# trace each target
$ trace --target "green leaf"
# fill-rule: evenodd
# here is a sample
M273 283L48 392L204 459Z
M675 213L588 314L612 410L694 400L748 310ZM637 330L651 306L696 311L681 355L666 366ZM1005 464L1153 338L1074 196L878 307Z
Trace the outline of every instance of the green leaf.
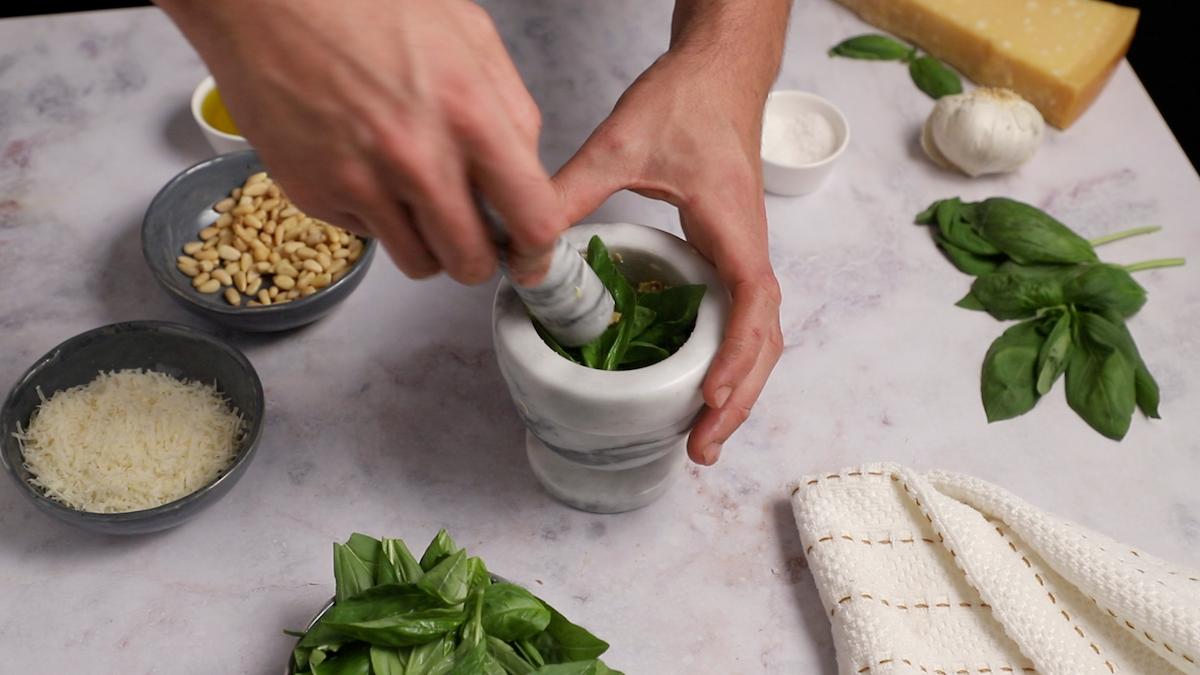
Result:
M351 545L352 540L346 544L334 544L334 561L335 593L336 601L340 602L355 596L375 585L375 571L376 557L364 558Z
M1064 296L1067 302L1085 308L1103 312L1114 312L1122 318L1130 318L1146 303L1146 292L1124 268L1107 264L1090 264L1082 267L1081 271L1064 284Z
M484 590L480 589L473 592L467 604L468 617L461 631L461 643L475 645L484 641L486 637L482 619Z
M999 263L997 258L984 256L972 253L949 242L941 233L937 233L934 238L938 246L957 269L964 273L974 276L982 276L995 270Z
M1036 368L1038 356L1043 340L1037 329L1037 321L1030 320L1019 324L1008 329L993 342L984 358L981 380L981 395L988 423L1017 417L1032 409L1039 398L1036 388Z
M1071 313L1063 310L1057 319L1053 321L1052 327L1045 339L1037 357L1037 373L1036 390L1038 395L1042 396L1048 393L1057 379L1062 375L1066 368L1073 347Z
M982 236L994 246L1018 263L1040 263L1063 264L1095 262L1097 258L1091 245L1063 224L1036 207L1015 200L999 197L994 197L975 204L975 224Z
M660 292L640 294L637 299L640 304L656 312L656 321L638 336L638 341L658 346L671 353L678 349L686 340L693 330L700 306L707 289L705 285L684 285L666 289Z
M1027 318L1036 314L1039 309L1059 306L1065 303L1063 285L1075 272L1075 267L1051 266L1034 267L1006 263L990 273L978 277L972 284L971 293L993 317L1002 320Z
M381 619L397 615L445 607L441 600L432 596L415 584L393 584L376 586L352 598L334 604L324 616L318 627L330 628L340 624L357 623ZM305 645L309 638L307 634L301 645Z
M580 359L575 356L565 347L560 343L535 319L531 317L531 320L538 335L548 346L561 356L575 363L579 363Z
M631 344L621 365L624 368L636 368L645 367L661 361L670 356L670 352L663 348L656 345L634 340Z
M657 315L655 311L645 306L638 304L635 309L633 324L631 331L631 340L636 339L650 325L655 321Z
M380 543L380 554L376 562L376 579L379 584L413 583L422 576L423 571L415 558L402 540L383 538Z
M394 649L371 646L370 651L370 660L371 670L374 675L405 675L405 660L401 655L402 651Z
M599 367L606 370L616 370L620 363L631 339L636 313L636 292L618 269L606 247L598 236L593 236L589 242L588 251L588 262L613 297L615 310L621 315L616 325L607 330L601 335L599 353L600 358Z
M1127 433L1136 404L1134 364L1127 359L1118 346L1121 339L1119 329L1101 316L1087 312L1078 312L1080 340L1072 352L1066 375L1067 404L1094 429L1108 438L1120 441Z
M453 635L447 634L438 639L411 648L408 654L408 659L404 675L443 675L453 667L456 641Z
M371 667L369 652L366 648L357 647L331 657L318 664L313 665L312 670L313 675L370 675Z
M600 660L588 660L546 665L534 670L532 675L620 675L618 671L611 670Z
M534 666L523 658L514 648L504 641L490 634L486 639L488 653L504 670L507 675L528 675L533 672Z
M449 535L443 528L435 536L423 554L419 562L420 567L425 571L429 571L443 559L459 549Z
M962 299L955 303L956 306L965 309L977 311L987 311L984 306L973 293L969 291Z
M608 643L596 637L584 628L570 622L552 607L542 601L551 614L550 621L545 630L533 638L531 642L547 664L596 659L608 649Z
M545 659L535 645L529 640L519 640L514 642L513 646L524 659L535 667L539 667L545 664Z
M443 559L423 575L416 583L419 588L442 601L446 605L456 605L466 600L472 579L473 566L469 563L465 550L459 549Z
M486 642L481 642L475 644L461 643L456 651L454 666L447 672L451 675L486 675L487 651Z
M1160 418L1158 408L1160 401L1160 393L1158 384L1146 365L1127 326L1120 316L1114 313L1108 313L1100 312L1102 316L1118 328L1119 336L1117 341L1118 347L1122 352L1126 359L1133 363L1135 368L1135 399L1138 407L1145 416L1156 419Z
M488 587L483 597L482 621L485 632L506 641L528 639L546 629L551 619L550 611L533 595L519 586L507 583L497 583Z
M963 204L958 198L952 198L938 203L936 214L938 231L947 243L978 256L995 256L1001 253L998 249L980 235L972 221L975 216L975 204Z
M962 85L961 80L957 74L935 58L927 56L923 56L909 61L909 70L914 83L926 94L935 99L948 95L958 94L962 92Z
M336 650L345 642L344 638L334 630L324 625L323 618L297 642L297 649L313 649Z
M330 627L347 636L378 646L403 647L422 644L459 628L466 619L463 608L443 608L439 607L397 614L374 620L347 622L325 620Z
M828 51L830 57L837 56L865 60L885 60L902 61L907 60L913 51L911 47L887 36L875 34L866 34L847 39L836 45Z
M924 225L933 225L937 224L936 214L942 202L948 200L938 200L933 202L930 206L917 214L914 219L915 224ZM959 198L955 197L950 200L956 200L961 203Z

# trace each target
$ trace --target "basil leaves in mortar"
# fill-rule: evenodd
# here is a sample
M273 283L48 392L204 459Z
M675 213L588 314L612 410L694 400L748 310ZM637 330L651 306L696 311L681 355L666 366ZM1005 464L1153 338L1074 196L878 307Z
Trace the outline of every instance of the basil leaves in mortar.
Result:
M609 646L518 585L494 581L480 558L467 556L442 529L417 560L401 539L377 539L355 532L345 544L334 544L335 603L306 634L293 634L300 638L292 657L296 675L622 675L598 660Z
M575 363L602 370L627 370L648 366L667 358L681 347L692 333L706 285L686 285L663 288L661 284L645 283L636 288L625 278L599 236L593 236L588 243L587 262L614 298L615 306L614 321L599 338L581 347L573 348L560 345L536 320L531 319L540 337L559 355Z

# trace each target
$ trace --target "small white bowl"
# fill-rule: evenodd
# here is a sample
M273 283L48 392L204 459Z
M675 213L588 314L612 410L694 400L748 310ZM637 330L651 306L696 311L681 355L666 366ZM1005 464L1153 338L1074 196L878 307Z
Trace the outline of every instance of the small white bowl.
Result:
M191 112L196 123L202 131L209 144L217 155L249 149L252 147L243 136L226 133L215 128L204 119L202 112L202 105L205 98L216 86L213 76L208 76L195 88L191 101Z
M779 147L767 147L765 136L762 153L764 189L777 195L796 196L813 192L823 184L831 172L836 161L848 145L850 134L848 122L839 109L826 99L811 93L795 90L776 90L769 95L764 110L764 127L771 121L797 119L808 113L816 113L829 123L833 133L830 149L818 159L804 162L789 162L778 157ZM768 154L775 158L768 160Z

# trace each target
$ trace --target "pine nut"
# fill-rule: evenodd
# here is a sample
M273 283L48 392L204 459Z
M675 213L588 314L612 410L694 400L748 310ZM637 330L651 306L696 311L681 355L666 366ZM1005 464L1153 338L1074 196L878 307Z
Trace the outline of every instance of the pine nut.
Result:
M343 259L347 258L350 254L349 249L345 248L340 248L332 252L332 257L335 259Z
M186 255L182 255L177 257L177 263L192 266L198 265L199 261L191 256Z
M272 285L269 289L269 298L274 299L279 296L280 290L278 286Z
M331 266L332 262L332 257L329 253L325 252L320 252L316 259L317 263L321 266L322 270L327 270Z
M235 187L231 192L231 197L235 200L239 200L242 192L242 187Z
M317 292L317 287L309 286L304 288L301 292L301 297L306 297L313 294Z
M247 291L248 284L246 272L240 271L233 275L233 282L238 291L244 293Z
M311 272L305 271L299 278L296 283L296 287L301 290L308 289L311 285L312 281L316 276Z
M296 254L299 258L305 260L314 258L318 255L315 250L306 246L297 249Z
M282 260L282 256L277 252L273 251L268 258L268 259L272 264L276 264Z
M216 203L213 208L217 213L224 213L230 211L235 206L236 202L233 198L225 198Z
M219 281L215 279L209 279L209 280L197 287L197 289L200 293L209 294L217 292L222 287Z
M286 295L286 299L291 300L300 297L300 289L293 289L288 291Z
M295 286L296 282L294 278L286 275L277 274L273 278L274 284L282 290L290 290Z
M287 218L296 216L301 213L295 206L290 205L285 208L281 210L279 215L282 217Z
M234 216L230 213L223 213L217 220L214 225L218 228L222 228L229 227L234 221Z
M240 266L240 270L244 272L250 270L252 266L254 261L252 255L248 252L242 254L239 264Z
M329 273L321 273L314 278L312 282L312 286L317 289L322 289L328 287L332 282L332 275Z
M203 242L197 241L189 242L183 246L183 252L189 256L202 250L203 246Z
M206 272L202 272L197 275L193 277L191 282L193 286L197 288L202 285L208 282L210 278L210 274Z
M217 254L221 259L229 261L240 260L241 256L241 252L229 245L221 245L218 249Z
M270 295L267 290L260 290L256 295L258 302L265 306L272 304Z
M244 186L249 186L253 184L259 182L264 181L268 178L268 174L265 170L251 175L244 181Z
M233 282L232 276L226 270L220 269L222 270L214 270L210 276L224 286L231 286Z
M270 211L275 208L279 205L281 200L277 197L270 197L272 198L265 199L263 203L261 208L266 211Z
M258 197L263 195L267 192L269 185L264 182L257 182L252 184L248 184L243 188L242 193L243 197L249 196L250 197Z
M282 260L274 266L274 274L295 278L299 276L299 272L288 260Z
M307 270L315 274L321 274L324 270L323 266L315 259L307 259L303 261L302 267Z
M347 268L348 264L347 260L343 259L335 259L327 271L332 274L339 272Z
M267 191L267 196L274 197L283 198L283 193L277 184L273 183L269 187Z
M250 295L254 295L260 291L263 281L261 277L249 281L244 289L239 289Z
M286 255L291 255L297 252L300 248L304 247L303 242L294 241L290 241L283 245L283 250Z
M251 242L251 250L253 262L262 262L267 260L270 254L270 251L264 243L258 240Z
M272 263L268 261L261 261L255 263L254 267L255 271L261 274L266 273L270 273L274 267Z
M200 269L205 272L211 272L215 269L215 265L214 261L210 260L204 260L200 262Z
M183 263L178 263L177 268L184 274L190 277L196 277L201 273L199 268L194 265L187 265Z
M235 288L227 288L224 294L224 297L229 304L236 307L241 305L242 301L242 296Z
M239 253L239 260L240 258L240 253L245 252L249 250L249 246L245 240L239 238L232 241L232 245Z
M250 227L257 230L262 229L263 225L263 221L257 216L253 214L245 216L244 223Z
M199 237L203 240L207 240L212 238L218 235L219 231L216 227L211 226L203 229L199 232Z

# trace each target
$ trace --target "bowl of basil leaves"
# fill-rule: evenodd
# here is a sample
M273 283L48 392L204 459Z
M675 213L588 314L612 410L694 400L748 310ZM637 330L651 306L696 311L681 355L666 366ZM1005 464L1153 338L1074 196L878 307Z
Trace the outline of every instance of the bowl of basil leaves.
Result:
M460 673L464 675L499 673L527 675L622 675L599 659L609 645L574 623L527 590L489 573L482 560L457 547L444 529L438 533L418 560L401 539L375 538L354 532L345 544L334 544L335 595L301 632L286 632L298 638L284 675L360 674L368 675Z
M500 369L527 429L526 452L535 475L551 495L569 505L589 512L612 513L644 507L662 496L683 467L687 434L704 404L699 386L720 344L730 309L729 297L713 267L681 238L660 229L632 224L598 224L571 227L562 236L583 255L614 298L616 310L608 330L593 342L575 349L558 344L530 316L509 282L500 282L493 309L493 339Z

